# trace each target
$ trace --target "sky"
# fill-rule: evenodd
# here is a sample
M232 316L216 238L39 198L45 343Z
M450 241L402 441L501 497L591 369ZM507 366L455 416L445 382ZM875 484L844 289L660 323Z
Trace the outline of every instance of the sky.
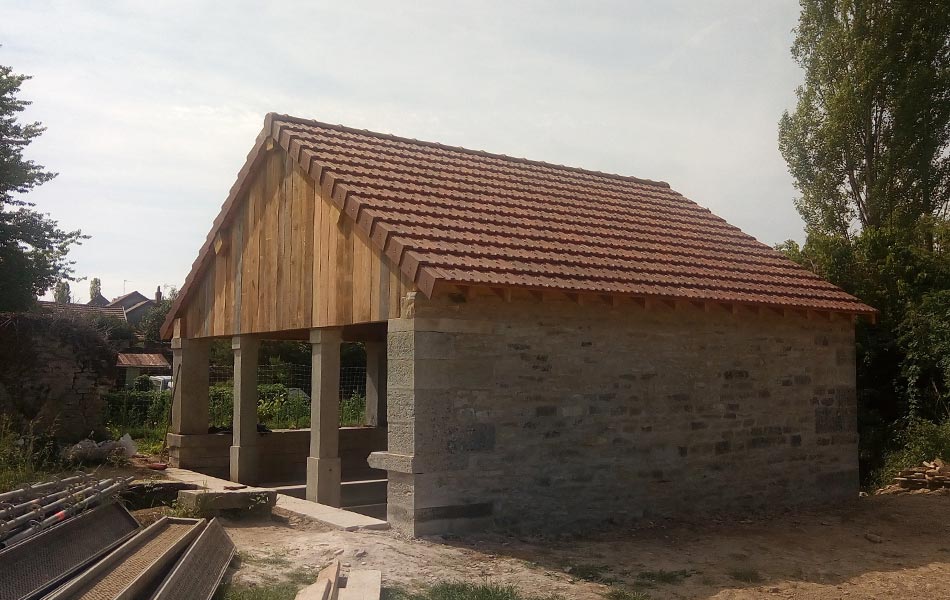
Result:
M792 108L802 75L789 53L799 9L795 0L457 1L231 2L0 0L0 62L34 78L24 84L20 97L33 102L23 118L41 121L48 130L28 148L27 156L60 175L27 196L66 229L80 229L91 237L71 253L78 277L99 277L109 299L136 289L150 296L157 286L181 286L269 111L447 144L668 182L671 187L767 244L804 237L793 203L796 193L777 145L777 123L783 111ZM88 281L72 284L74 301L88 301Z

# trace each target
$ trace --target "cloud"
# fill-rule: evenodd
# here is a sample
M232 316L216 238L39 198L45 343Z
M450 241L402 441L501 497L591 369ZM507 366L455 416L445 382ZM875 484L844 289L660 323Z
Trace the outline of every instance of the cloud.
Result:
M33 199L71 228L81 228L93 237L74 253L79 273L102 278L106 295L119 295L125 278L144 291L183 280L268 111L282 112L417 138L667 181L675 188L768 244L801 235L801 225L791 202L795 194L776 145L776 124L781 111L792 104L800 74L787 53L798 10L794 1L725 0L656 2L484 1L394 3L378 1L340 3L80 2L34 0L8 3L0 11L0 62L35 76L23 89L34 102L27 116L44 121L49 131L29 149L32 156L61 175L33 194Z

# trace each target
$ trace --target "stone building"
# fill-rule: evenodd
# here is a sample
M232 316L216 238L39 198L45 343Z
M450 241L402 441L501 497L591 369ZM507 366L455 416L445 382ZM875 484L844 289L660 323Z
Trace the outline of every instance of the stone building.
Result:
M874 311L661 183L501 156L270 114L165 323L180 373L169 440L174 461L185 467L219 469L242 483L306 476L307 499L338 506L345 503L346 485L358 476L386 477L387 518L396 529L415 535L494 525L523 529L560 528L647 516L781 507L854 497L858 487L854 339L854 319ZM307 339L313 347L312 429L261 435L256 430L256 355L261 339ZM342 340L365 341L368 358L368 403L375 428L338 429L339 352ZM207 368L209 339L231 339L235 365L234 434L223 437L207 435Z

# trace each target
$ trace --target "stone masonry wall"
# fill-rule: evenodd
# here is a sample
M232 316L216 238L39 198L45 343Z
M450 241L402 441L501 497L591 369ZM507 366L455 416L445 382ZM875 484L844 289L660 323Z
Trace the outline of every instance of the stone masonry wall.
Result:
M851 320L765 311L660 307L519 300L508 302L485 296L465 301L416 301L401 319L389 321L389 452L371 455L371 465L389 470L389 521L411 536L489 525L525 530L557 530L654 516L773 509L856 497L858 488L854 340Z
M75 318L28 313L0 313L0 413L15 430L25 433L31 431L37 435L50 435L66 442L74 442L93 434L104 434L102 394L109 389L115 378L115 353L102 334L87 322Z

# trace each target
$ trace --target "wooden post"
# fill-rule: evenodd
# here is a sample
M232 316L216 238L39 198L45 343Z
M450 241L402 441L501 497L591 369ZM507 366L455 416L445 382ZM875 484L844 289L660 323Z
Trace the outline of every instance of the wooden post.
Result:
M341 501L341 462L339 456L339 419L340 349L342 338L342 328L311 329L312 361L311 425L310 455L307 461L307 477L306 496L307 500L339 508Z
M207 340L176 337L172 339L173 363L172 373L178 375L174 386L170 433L177 434L207 434L209 422L209 406L208 399L210 342Z
M365 342L366 358L366 401L365 424L372 427L386 426L386 342Z
M258 422L257 406L258 402L257 377L260 341L248 335L232 337L232 346L234 361L233 383L234 387L233 400L233 439L230 451L230 480L244 484L253 485L260 483L259 455L257 426Z

